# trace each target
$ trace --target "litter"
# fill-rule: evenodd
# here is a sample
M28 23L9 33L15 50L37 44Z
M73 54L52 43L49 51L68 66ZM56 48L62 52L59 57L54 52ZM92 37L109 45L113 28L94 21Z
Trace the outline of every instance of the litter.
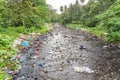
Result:
M18 39L14 40L13 45L13 47L16 47L21 44L22 39L16 38Z
M20 59L21 55L22 54L19 54L15 57L18 59Z
M115 48L120 49L120 46L116 45L115 44Z
M38 49L37 50L36 48L35 53L37 56L40 52L40 50Z
M9 74L13 74L14 71L8 71Z
M50 54L52 54L54 52L50 50L50 51L47 52Z
M32 57L34 58L35 59L36 59L40 56L36 55Z
M92 70L88 67L82 66L84 67L73 67L74 71L77 72L83 72L90 73L94 73L94 70Z
M86 49L86 47L82 45L80 45L79 49Z
M40 67L43 68L43 64L39 64Z
M16 56L14 56L11 60L11 61L15 61L16 60Z
M21 45L24 47L27 46L29 46L29 42L25 41L22 41Z
M106 45L104 46L102 47L104 48L110 48Z

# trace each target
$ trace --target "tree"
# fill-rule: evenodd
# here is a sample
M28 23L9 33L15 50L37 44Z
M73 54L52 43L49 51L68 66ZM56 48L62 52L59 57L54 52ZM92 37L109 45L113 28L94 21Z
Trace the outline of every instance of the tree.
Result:
M47 8L48 10L45 0L4 0L4 6L5 8L3 16L5 18L3 22L7 25L4 26L17 26L15 27L20 26L29 27L33 26L38 27L42 25L46 19L47 17Z
M67 9L67 5L65 5L64 8L65 12Z
M85 1L86 0L81 0L79 1L83 4Z
M63 6L62 7L61 5L60 10L62 13L64 9L63 10Z
M76 1L76 3L74 4L79 5L79 1L77 0Z

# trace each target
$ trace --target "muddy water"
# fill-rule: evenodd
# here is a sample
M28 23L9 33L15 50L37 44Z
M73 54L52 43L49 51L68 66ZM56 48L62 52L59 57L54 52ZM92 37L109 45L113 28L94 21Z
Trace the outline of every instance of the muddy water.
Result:
M30 48L25 52L20 54L24 55L22 56L21 57L21 63L20 63L22 67L19 73L15 76L16 75L13 76L14 80L120 80L120 50L115 48L106 48L104 49L103 47L106 43L101 40L96 39L98 38L90 37L92 36L88 33L86 33L86 34L79 30L75 30L69 29L57 24L56 23L54 27L51 32L52 33L46 33L48 34L44 35L44 38L39 36L37 39L42 43L39 45L35 44L35 42L33 42L34 44L30 46ZM34 54L35 55L34 51L36 48L40 49L40 51L39 58L35 59L33 59ZM79 46L81 45L85 46L85 49L79 49ZM42 66L44 67L40 67L40 64L44 65Z

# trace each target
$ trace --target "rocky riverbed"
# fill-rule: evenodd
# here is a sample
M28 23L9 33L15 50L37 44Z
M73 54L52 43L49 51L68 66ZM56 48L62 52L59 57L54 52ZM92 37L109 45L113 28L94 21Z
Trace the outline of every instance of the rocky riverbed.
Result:
M34 41L30 43L29 47L24 47L17 53L21 55L19 59L19 60L21 67L19 72L13 75L13 80L120 80L120 49L115 47L116 46L107 47L103 47L107 45L108 46L109 44L105 42L101 39L89 33L79 30L69 29L63 26L56 24L55 24L53 28L50 32L46 33L43 35L39 35Z

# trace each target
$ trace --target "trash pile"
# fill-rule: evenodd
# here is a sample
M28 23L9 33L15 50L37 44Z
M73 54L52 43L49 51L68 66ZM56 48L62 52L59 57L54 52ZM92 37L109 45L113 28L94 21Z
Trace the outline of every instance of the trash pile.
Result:
M16 66L13 70L12 68L8 68L8 73L11 75L12 75L13 80L80 80L78 79L85 80L100 80L98 79L105 80L110 80L116 79L116 76L120 77L119 76L119 72L117 72L117 71L119 68L119 59L115 59L119 57L119 53L117 56L116 53L118 52L111 51L107 51L101 48L107 48L106 44L104 44L100 45L96 43L99 40L96 40L96 36L89 35L85 35L89 38L85 38L84 29L83 31L79 31L79 33L75 30L66 29L65 27L59 27L59 25L55 25L57 26L52 30L54 31L50 31L44 34L40 34L32 33L28 36L22 35L15 41L14 45L19 48L19 52L10 60L10 65L9 63L8 67L12 64L12 66ZM106 79L101 77L105 76L103 75L107 75ZM111 75L111 71L115 73L116 74ZM112 54L109 53L114 53L114 57ZM81 36L76 36L75 34L79 35ZM13 64L11 63L13 62L15 62L15 64ZM110 75L111 76L114 77L111 79ZM111 69L115 69L116 71L115 71ZM94 38L95 39L90 39L90 38ZM117 45L116 48L119 48ZM113 58L112 60L110 59Z
M14 46L12 47L20 47L25 46L29 46L29 42L34 40L36 37L40 35L40 33L31 33L27 36L23 34L20 34L19 37L17 37L14 41L12 45Z
M35 75L28 76L28 75L33 73L33 72L30 73L29 70L32 71L35 71L35 69L37 67L41 69L41 68L45 67L42 65L44 64L38 61L39 59L40 61L40 57L39 56L41 52L41 46L43 45L42 41L45 40L46 37L47 39L48 33L44 34L36 33L31 33L27 36L23 35L25 34L20 34L20 36L14 41L13 46L19 49L18 53L11 59L10 60L11 66L9 67L8 65L7 70L7 71L11 76L12 74L13 80L26 79L27 79L29 76L31 80L32 78L35 79ZM37 72L36 72L33 74L37 74ZM40 70L38 69L36 69L36 70ZM24 75L27 74L27 76Z
M107 44L103 46L103 49L120 49L120 45L115 44L111 43L109 44Z

